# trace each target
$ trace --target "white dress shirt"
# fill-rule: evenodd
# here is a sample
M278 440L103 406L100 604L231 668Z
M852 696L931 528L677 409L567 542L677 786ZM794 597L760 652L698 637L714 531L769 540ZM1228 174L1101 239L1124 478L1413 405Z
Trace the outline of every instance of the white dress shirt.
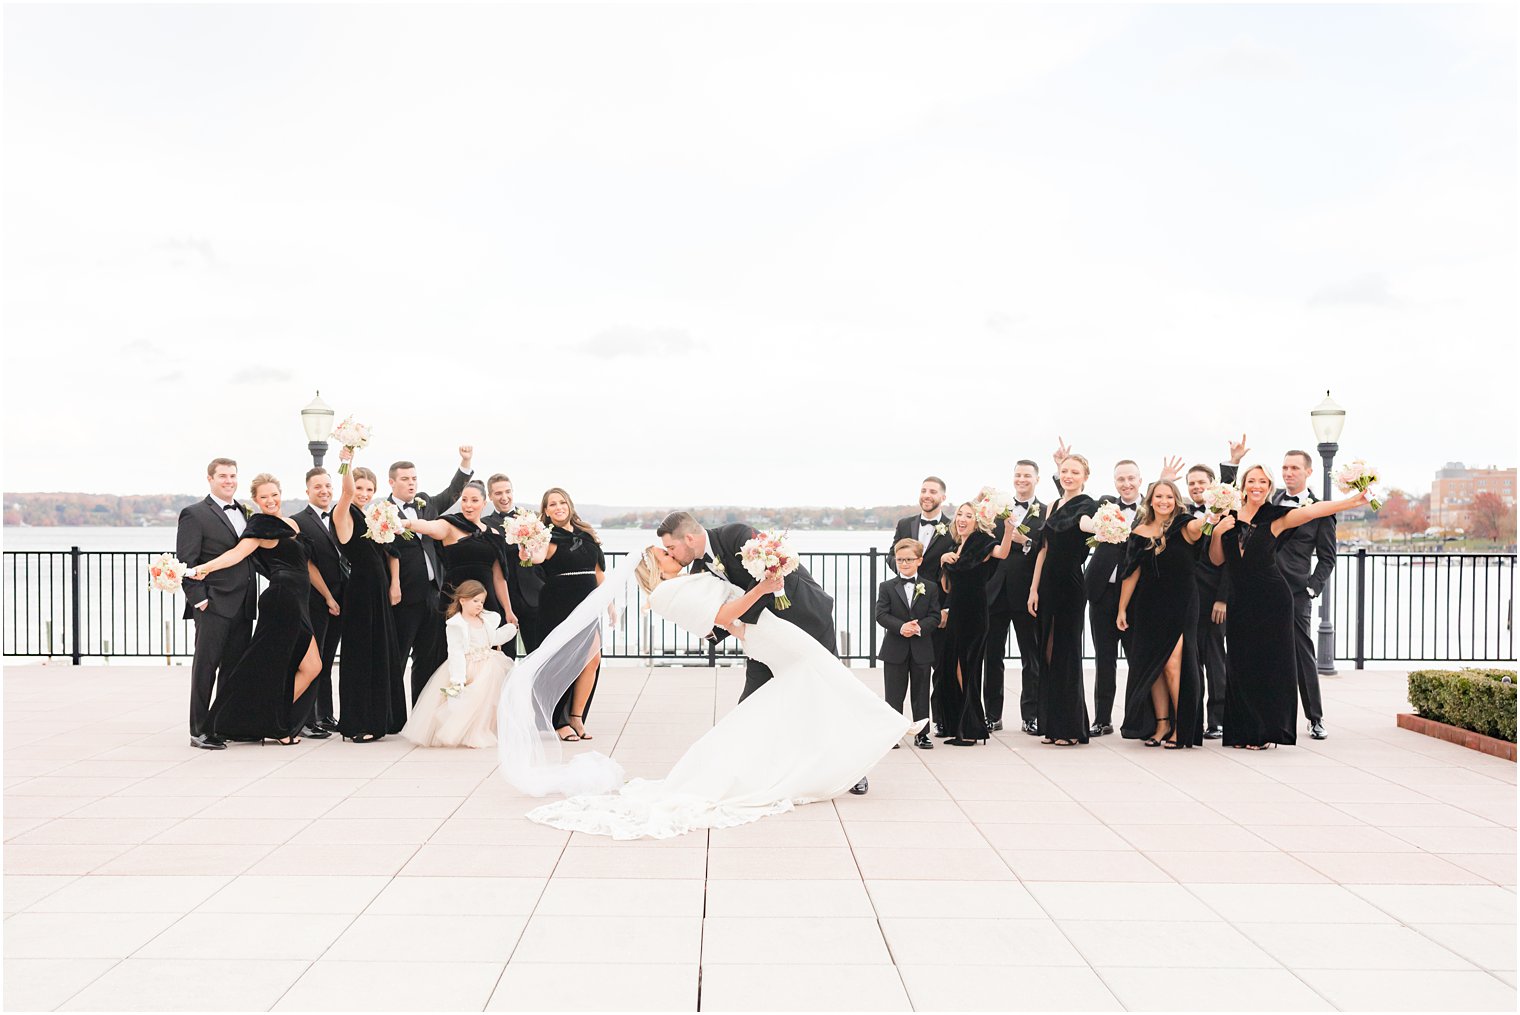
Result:
M1120 502L1121 511L1130 527L1133 528L1138 508L1138 501L1133 504L1125 504ZM1117 581L1117 577L1119 566L1116 566L1108 579L1109 583L1113 583Z
M410 500L404 503L397 500L393 494L387 498L397 507L400 518L420 521L421 517ZM430 558L424 548L424 560L429 581L435 581L435 570ZM421 536L418 538L427 538Z
M235 500L223 500L212 494L212 499L227 518L240 539L246 528L247 521L243 510L237 506ZM234 510L225 510L229 506L233 506Z

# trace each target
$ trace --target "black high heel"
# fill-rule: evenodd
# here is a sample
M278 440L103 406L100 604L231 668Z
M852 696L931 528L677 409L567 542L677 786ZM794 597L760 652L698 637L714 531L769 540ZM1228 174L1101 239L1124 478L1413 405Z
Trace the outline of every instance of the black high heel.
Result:
M594 739L590 734L584 731L584 715L569 714L569 718L582 721L582 730L576 734L579 740L583 740L588 741ZM572 725L571 730L575 729Z
M342 739L345 742L362 744L376 742L383 739L384 734L371 734L362 734L355 737L343 736Z
M1143 741L1143 745L1147 747L1157 747L1162 745L1168 735L1172 733L1172 717L1158 717L1158 723L1164 722L1168 723L1168 727L1165 734L1159 734Z

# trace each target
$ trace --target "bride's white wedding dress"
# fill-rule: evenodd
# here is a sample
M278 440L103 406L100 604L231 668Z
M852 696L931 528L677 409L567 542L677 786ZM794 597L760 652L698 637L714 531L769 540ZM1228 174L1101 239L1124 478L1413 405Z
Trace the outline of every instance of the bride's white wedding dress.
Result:
M692 746L663 780L632 779L616 794L575 796L539 807L527 815L531 820L563 829L609 835L617 839L668 838L696 829L732 827L793 809L797 805L832 798L852 787L905 733L917 727L865 687L848 669L802 629L767 611L745 629L745 654L771 668L774 677L738 705ZM710 632L720 606L743 593L724 580L701 573L666 580L656 588L649 602L655 612L693 633Z

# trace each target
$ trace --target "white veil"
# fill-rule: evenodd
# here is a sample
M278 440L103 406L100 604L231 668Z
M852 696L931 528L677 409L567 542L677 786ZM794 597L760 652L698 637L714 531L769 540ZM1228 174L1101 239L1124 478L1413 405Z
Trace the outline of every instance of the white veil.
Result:
M516 664L508 677L498 705L498 749L501 774L517 789L534 797L559 792L567 795L611 793L622 787L626 773L618 762L599 752L577 753L566 762L553 719L556 704L603 643L603 627L627 605L627 592L642 553L629 554L571 614L550 632L538 648Z

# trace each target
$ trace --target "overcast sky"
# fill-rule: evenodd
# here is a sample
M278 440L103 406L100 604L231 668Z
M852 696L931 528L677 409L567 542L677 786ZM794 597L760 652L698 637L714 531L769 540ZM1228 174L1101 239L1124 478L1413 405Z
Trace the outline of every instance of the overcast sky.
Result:
M298 480L306 461L298 411L314 393L376 427L371 465L416 458L426 487L445 483L457 443L473 441L481 469L510 471L526 499L551 484L601 504L875 504L907 501L926 471L947 476L953 498L1008 479L1018 456L1048 462L1058 434L1095 460L1100 491L1115 458L1134 455L1152 479L1164 453L1216 461L1240 430L1267 461L1313 441L1308 413L1329 388L1349 413L1341 447L1378 463L1393 483L1424 490L1442 462L1516 464L1516 29L1512 7L652 5L494 7L7 7L4 30L4 490L197 491L213 454Z

